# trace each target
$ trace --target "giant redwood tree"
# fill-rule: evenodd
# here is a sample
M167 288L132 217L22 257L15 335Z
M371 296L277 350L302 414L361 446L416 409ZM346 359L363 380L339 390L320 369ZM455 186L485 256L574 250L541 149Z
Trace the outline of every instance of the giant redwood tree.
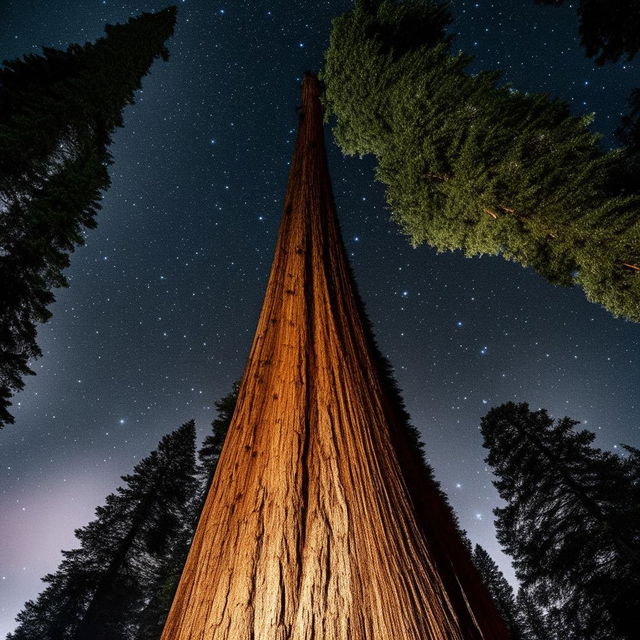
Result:
M47 306L54 301L53 289L68 284L63 272L75 247L84 243L86 229L95 227L102 194L109 185L108 165L111 161L109 146L114 129L123 125L123 108L134 101L134 95L155 58L169 56L164 43L172 34L176 16L175 7L154 14L145 13L120 25L107 25L105 37L83 46L73 44L65 51L45 48L42 55L30 54L21 59L5 62L0 69L0 427L15 420L8 410L12 394L22 389L24 376L33 373L28 363L41 354L36 341L37 325L52 316Z
M318 80L307 73L303 82L299 128L274 260L256 333L239 391L236 407L163 634L163 640L312 640L504 640L509 636L461 541L451 511L417 455L405 419L388 388L355 291L335 213L325 153Z

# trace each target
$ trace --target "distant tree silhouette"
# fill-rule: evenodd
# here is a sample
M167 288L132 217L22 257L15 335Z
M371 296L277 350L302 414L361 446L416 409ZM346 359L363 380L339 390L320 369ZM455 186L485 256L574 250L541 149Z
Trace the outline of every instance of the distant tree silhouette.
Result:
M235 382L230 392L215 403L217 414L211 425L212 429L212 433L205 438L201 447L198 453L199 465L198 469L202 484L202 499L209 488L226 436L233 414L237 400L239 388L239 382Z
M212 480L233 413L237 399L239 384L235 383L229 393L214 403L218 413L212 424L212 433L206 436L198 453L198 464L196 469L197 487L191 499L190 513L184 530L164 556L160 571L161 576L159 580L160 588L155 590L152 596L148 598L148 604L136 619L137 630L136 640L155 640L159 639L181 575L205 496Z
M461 534L466 545L472 555L473 561L508 627L511 635L511 640L563 640L553 633L544 611L527 589L520 587L515 598L512 588L493 559L480 544L474 547L464 531Z
M498 539L514 561L514 568L528 595L520 604L523 609L529 602L547 611L546 621L551 631L564 640L631 640L637 637L637 612L640 608L640 451L629 447L625 457L593 447L595 435L587 430L575 431L576 421L566 418L554 421L545 410L531 411L527 404L508 403L490 411L483 419L481 428L488 454L486 460L496 475L495 485L506 506L496 509ZM536 627L535 616L529 618L530 626Z
M640 3L630 0L579 0L575 3L579 19L579 31L586 56L594 59L597 65L602 65L609 62L616 62L624 56L631 61L640 49ZM566 0L534 0L538 4L542 4L558 6L563 5Z
M426 243L441 251L460 249L467 255L495 254L534 268L553 284L580 284L589 299L603 305L611 312L640 322L640 191L620 179L627 170L626 156L620 151L605 152L589 128L590 117L574 117L566 104L543 95L519 93L509 86L500 86L498 72L471 74L465 70L472 58L451 52L451 38L445 30L450 18L445 4L419 0L358 0L352 10L334 20L322 76L326 87L325 100L330 115L336 116L335 137L345 154L374 154L377 159L376 177L384 183L393 218L414 245Z
M633 0L579 0L577 7L579 19L579 30L586 57L594 58L596 65L618 62L623 57L628 61L632 60L640 49L640 3ZM638 154L640 154L640 89L634 89L628 99L629 112L621 119L621 124L616 133L619 140L628 147L627 152L631 154L629 158L629 173L637 182L640 172ZM534 0L538 4L559 6L564 4L566 0Z
M217 415L212 424L212 433L205 438L196 458L194 422L190 421L162 440L157 450L135 467L133 476L123 477L128 486L107 497L107 505L97 508L98 519L75 533L82 542L81 548L63 553L65 557L57 572L43 578L49 585L36 601L29 601L18 617L19 626L7 640L40 640L93 638L115 640L154 640L159 638L186 558L205 494L216 466L237 399L238 387L236 382L228 394L216 402ZM95 631L98 624L104 625L104 630Z
M11 396L24 387L23 376L33 373L28 362L42 354L36 342L37 324L44 322L52 315L47 306L54 301L53 289L68 284L63 272L75 247L84 243L85 230L96 226L95 216L100 207L101 193L110 186L107 167L112 160L108 148L113 130L123 124L122 111L127 104L133 103L135 93L154 59L168 56L164 43L173 31L176 13L174 7L154 14L146 13L121 25L106 25L106 37L84 45L71 45L65 52L45 47L42 55L30 54L21 59L5 62L0 71L0 425L15 422L8 410Z
M477 543L473 550L473 561L490 593L511 634L511 640L528 640L521 629L518 609L512 588L495 562L484 548Z
M29 601L17 617L18 628L6 638L13 640L130 640L141 624L149 624L149 618L141 617L142 612L148 612L149 603L163 600L166 583L167 566L180 560L172 555L181 552L193 533L193 499L197 494L194 422L190 421L162 439L156 450L136 465L132 475L123 476L125 485L107 497L105 505L97 508L95 520L75 532L81 546L71 551L63 551L64 559L55 573L47 575L43 580L48 586L35 601Z

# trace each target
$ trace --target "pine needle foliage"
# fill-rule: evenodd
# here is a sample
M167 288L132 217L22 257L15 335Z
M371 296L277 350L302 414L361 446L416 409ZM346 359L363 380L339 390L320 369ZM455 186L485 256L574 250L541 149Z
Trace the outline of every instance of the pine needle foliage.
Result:
M631 640L637 637L637 613L640 609L640 459L638 450L626 446L626 455L619 455L593 447L595 435L587 430L575 431L576 421L566 417L554 421L545 410L531 411L527 404L508 403L492 410L483 418L481 428L488 454L486 460L496 476L495 485L506 506L495 509L498 539L507 553L513 558L516 574L535 603L547 612L545 621L556 637L571 640Z
M520 633L523 640L564 640L552 631L551 627L543 608L539 605L535 597L525 587L520 587L516 599L516 603Z
M11 396L24 387L23 376L33 374L29 362L42 354L36 340L37 326L52 316L48 307L54 300L53 289L69 285L63 272L74 249L84 243L86 230L95 227L102 194L110 184L107 168L112 159L108 149L113 131L123 125L123 108L134 101L134 96L154 60L168 56L164 43L173 31L176 13L174 7L154 14L145 13L121 25L106 25L106 37L83 46L72 44L65 52L46 47L41 55L30 54L20 59L5 62L0 69L0 427L15 420L8 410Z
M611 312L640 322L640 196L618 177L625 168L625 155L619 151L603 152L599 137L590 131L591 116L574 117L566 104L545 95L525 94L501 83L497 72L468 73L471 57L451 53L451 37L445 32L450 19L446 4L423 0L358 0L352 10L334 20L322 76L328 115L335 117L334 137L345 154L374 154L377 159L376 178L384 183L393 218L414 245L428 244L440 251L461 249L468 256L494 254L533 268L554 284L582 286L588 298L605 306Z
M527 640L520 627L519 613L512 588L489 553L481 545L476 544L473 550L473 561L490 593L511 634L511 640Z
M48 586L35 601L29 601L17 617L19 625L6 640L130 640L138 627L141 614L152 601L161 599L166 567L192 533L192 501L197 489L194 422L190 421L162 439L154 451L135 466L133 473L122 477L124 484L106 498L105 504L96 509L96 519L74 532L80 543L78 548L63 552L64 559L55 573L46 576L42 579Z

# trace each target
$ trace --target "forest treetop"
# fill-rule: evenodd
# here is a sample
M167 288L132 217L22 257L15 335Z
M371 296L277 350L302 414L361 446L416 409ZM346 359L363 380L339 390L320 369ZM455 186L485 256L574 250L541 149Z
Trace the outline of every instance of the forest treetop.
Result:
M452 36L445 31L451 20L447 4L423 0L359 0L353 9L335 19L322 75L326 88L325 98L328 116L335 116L335 138L346 154L374 154L377 159L376 178L384 183L393 218L415 246L426 243L441 251L460 249L468 256L484 254L497 255L535 269L553 284L580 285L590 300L601 304L614 314L640 321L640 197L634 155L623 149L607 151L601 147L601 137L590 130L592 116L574 116L566 104L543 94L526 94L500 82L499 72L468 73L469 56L451 53Z
M123 125L123 109L130 104L154 60L169 57L165 42L173 33L176 17L175 6L155 13L144 13L123 24L105 26L106 36L93 43L69 46L65 51L45 47L42 55L32 54L3 64L0 68L0 426L15 422L9 410L11 396L24 387L23 377L33 373L29 363L42 354L36 340L37 326L51 317L48 307L55 299L53 289L68 285L64 272L76 247L84 244L86 230L96 227L96 216L101 206L101 196L111 183L107 168L111 161L109 147L113 130Z

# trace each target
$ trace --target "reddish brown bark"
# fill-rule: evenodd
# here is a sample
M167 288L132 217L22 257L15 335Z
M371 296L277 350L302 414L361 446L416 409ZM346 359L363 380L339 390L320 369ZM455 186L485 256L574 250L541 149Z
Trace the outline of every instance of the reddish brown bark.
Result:
M318 80L306 74L303 84L299 129L273 265L257 330L242 382L236 409L162 638L170 640L505 640L506 632L460 541L448 507L407 443L402 420L388 394L354 288L336 219L325 155Z

